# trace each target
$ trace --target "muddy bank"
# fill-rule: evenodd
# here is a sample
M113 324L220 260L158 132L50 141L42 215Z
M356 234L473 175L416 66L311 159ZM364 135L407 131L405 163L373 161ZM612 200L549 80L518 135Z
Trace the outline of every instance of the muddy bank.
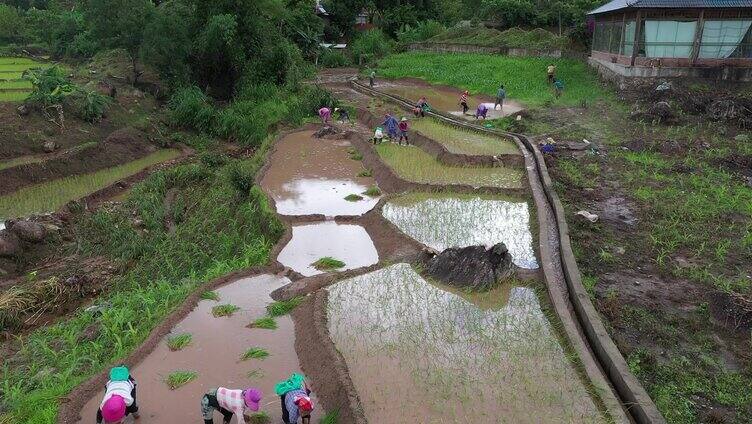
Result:
M126 163L146 156L156 151L157 147L149 142L145 134L133 129L117 130L99 144L72 152L43 162L26 164L0 170L0 181L4 181L0 188L0 195L6 195L27 186L54 179L75 175L80 175Z
M322 401L324 409L330 411L339 410L338 422L351 424L363 424L367 422L356 390L351 379L344 359L330 338L327 319L327 303L328 293L324 290L319 290L294 310L292 316L295 323L295 345L298 352L303 372L311 378L314 392L318 393Z
M265 306L272 301L267 295L273 290L289 281L283 277L265 274L259 276L237 280L215 290L220 300L203 300L183 319L172 330L144 360L130 370L138 381L138 396L141 417L139 423L181 424L198 420L198 407L201 396L210 388L220 386L232 388L257 387L264 393L261 410L269 414L273 422L281 421L281 411L278 398L274 394L274 383L300 370L294 344L294 329L291 317L283 316L275 318L277 329L246 328L249 322L266 315ZM197 373L197 378L184 386L174 390L169 389L162 379L175 370L189 370ZM186 333L192 335L191 343L179 351L171 351L165 343L168 337ZM98 393L83 407L81 424L91 422L101 399ZM229 303L241 308L230 317L214 317L211 310L214 306ZM263 348L270 355L262 360L256 359L240 360L243 353L251 347ZM322 415L323 408L319 407L314 410L312 418L314 422ZM318 403L313 392L314 403Z
M300 131L287 133L278 139L268 160L269 166L265 168L260 184L273 200L277 212L282 215L311 215L318 214L323 216L360 215L374 207L378 201L377 197L364 196L364 192L376 183L372 177L359 176L364 170L359 161L351 159L348 150L352 148L346 132L335 137L323 138L313 138L314 129ZM357 201L347 201L346 197L352 194L359 195L364 199Z

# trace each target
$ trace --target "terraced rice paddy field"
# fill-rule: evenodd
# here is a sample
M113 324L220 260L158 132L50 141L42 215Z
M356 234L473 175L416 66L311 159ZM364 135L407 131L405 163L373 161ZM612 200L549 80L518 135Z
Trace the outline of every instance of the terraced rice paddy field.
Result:
M496 155L507 154L520 155L519 150L515 143L509 140L451 126L440 123L432 119L425 118L412 121L412 129L442 144L450 153L474 155Z
M30 81L23 79L23 72L31 68L46 67L50 65L27 58L13 57L0 57L0 102L15 102L24 100L32 90L32 85Z

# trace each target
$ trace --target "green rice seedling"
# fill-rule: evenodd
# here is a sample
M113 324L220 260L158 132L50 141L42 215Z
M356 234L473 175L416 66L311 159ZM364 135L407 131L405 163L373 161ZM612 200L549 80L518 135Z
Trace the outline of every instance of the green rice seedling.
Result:
M33 86L30 81L24 80L0 80L0 90L6 89L10 90L11 89L24 89L31 90Z
M284 301L277 301L267 305L266 309L270 316L275 317L285 315L287 314L300 304L304 300L304 296L298 296L291 299Z
M271 422L271 418L267 413L262 411L263 412L255 412L248 416L248 420L249 424L267 424Z
M338 424L338 419L339 411L340 410L336 409L334 410L329 412L325 415L319 420L319 424Z
M165 380L165 382L172 391L184 385L197 378L197 373L193 371L176 371L169 374Z
M363 197L359 195L355 194L348 194L344 199L351 202L356 202L364 199L363 198Z
M372 177L373 175L372 170L370 169L365 169L356 175L359 177Z
M241 356L241 360L244 361L248 360L253 359L263 360L270 355L265 349L257 347L253 347L244 352Z
M22 90L0 90L0 102L18 102L22 101L26 99L30 93L30 91Z
M336 269L344 267L346 264L340 260L330 257L323 257L310 264L315 268L322 271Z
M223 317L232 315L240 309L238 306L230 304L224 304L220 305L212 307L212 313L214 317Z
M262 369L258 368L257 368L247 372L246 377L249 379L253 380L260 379L264 377L264 373Z
M361 153L356 151L356 152L350 154L350 159L358 161L360 161L364 158L363 157Z
M219 294L215 291L206 291L201 294L200 298L203 300L209 300L218 301L221 299L220 298Z
M405 149L393 144L382 144L375 147L378 154L398 175L407 180L419 183L452 184L465 184L478 187L522 188L523 173L522 169L517 169L502 167L485 168L479 167L459 167L447 166L439 162L433 157L418 148Z
M159 151L137 160L118 166L94 172L89 174L67 177L24 188L13 193L0 197L0 217L11 217L26 216L30 214L47 212L56 210L72 200L78 199L110 185L117 181L140 172L145 168L177 157L181 153L176 150L169 149Z
M489 155L512 154L517 155L521 154L516 144L511 140L499 137L459 128L449 125L442 124L435 120L431 119L420 119L413 122L413 129L418 131L427 137L440 143L451 153L475 155Z
M192 340L192 335L189 333L183 333L178 335L169 337L167 341L167 345L171 351L177 351L181 350L189 344Z
M266 317L259 318L249 324L248 328L256 328L272 330L277 329L277 324L273 317L266 316Z
M377 197L381 195L382 193L381 191L377 186L373 185L374 186L370 186L365 192L362 193L364 194L371 197Z

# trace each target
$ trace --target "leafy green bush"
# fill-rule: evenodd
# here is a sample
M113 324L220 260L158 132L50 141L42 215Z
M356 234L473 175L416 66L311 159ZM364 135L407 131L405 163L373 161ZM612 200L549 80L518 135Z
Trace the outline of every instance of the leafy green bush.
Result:
M439 22L432 20L427 20L411 25L408 24L401 27L397 34L397 40L401 43L411 43L423 41L435 36L444 32L446 28Z
M28 80L33 84L34 88L30 95L28 96L27 101L45 107L49 107L55 105L62 105L66 98L72 95L76 92L76 86L70 80L60 67L53 66L52 67L39 69L32 69L24 72L24 78Z
M76 113L80 118L88 122L97 122L103 117L112 101L110 97L104 95L96 91L79 90L72 98Z
M210 132L214 118L215 110L209 99L198 87L191 86L184 88L178 89L169 100L169 116L173 124L181 127L193 129L204 132Z
M383 57L392 51L394 42L389 38L380 29L372 29L361 33L353 40L350 47L354 58L361 58L365 61L369 61Z
M343 52L339 50L329 49L324 49L321 54L319 58L319 65L328 68L343 67L350 66L351 62L349 58Z

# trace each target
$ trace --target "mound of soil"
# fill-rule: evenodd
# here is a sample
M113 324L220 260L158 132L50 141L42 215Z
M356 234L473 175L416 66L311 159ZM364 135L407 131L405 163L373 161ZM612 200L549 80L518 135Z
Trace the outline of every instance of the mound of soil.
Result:
M114 132L102 142L94 146L82 149L39 163L26 164L6 169L0 171L0 181L4 181L0 189L0 195L8 194L27 186L54 179L75 175L79 175L123 164L143 157L155 151L156 147L148 141L146 134L135 129L125 128Z
M512 258L505 244L499 243L488 249L484 246L472 246L461 248L448 248L428 261L426 268L426 274L435 279L450 285L468 288L475 291L484 291L492 288L512 275L515 267L512 262Z

